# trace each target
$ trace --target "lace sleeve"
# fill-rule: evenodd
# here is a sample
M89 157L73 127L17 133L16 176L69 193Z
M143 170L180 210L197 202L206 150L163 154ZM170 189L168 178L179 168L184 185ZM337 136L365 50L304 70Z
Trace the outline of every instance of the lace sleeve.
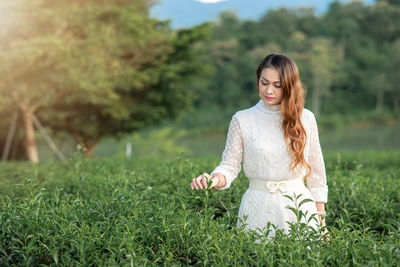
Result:
M322 152L319 140L317 123L315 117L313 113L311 113L310 124L310 144L309 153L308 157L311 168L311 175L307 179L307 186L310 190L315 202L322 202L326 203L327 201L328 188L326 178L325 166Z
M230 187L232 182L238 175L241 170L241 166L243 150L243 144L241 132L239 122L237 118L233 115L228 131L226 145L222 155L222 160L218 166L214 170L211 175L215 173L220 173L224 175L226 179L226 185L218 190L224 190Z

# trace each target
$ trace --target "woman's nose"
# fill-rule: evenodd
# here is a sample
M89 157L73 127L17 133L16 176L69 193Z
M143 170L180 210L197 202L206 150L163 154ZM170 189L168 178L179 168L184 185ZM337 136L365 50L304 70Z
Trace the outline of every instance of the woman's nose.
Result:
M273 89L271 85L267 85L265 90L267 94L268 93L272 93L273 91Z

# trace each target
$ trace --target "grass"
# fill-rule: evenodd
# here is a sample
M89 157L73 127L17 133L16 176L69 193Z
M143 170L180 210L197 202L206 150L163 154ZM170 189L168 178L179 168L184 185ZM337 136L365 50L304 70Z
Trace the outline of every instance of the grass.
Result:
M247 234L236 226L237 214L241 197L249 183L242 172L228 190L218 191L211 190L193 191L189 188L191 179L206 171L210 171L220 162L218 157L187 158L182 154L171 160L151 159L126 159L118 156L110 159L87 160L78 155L67 161L33 165L25 163L4 163L0 165L0 265L22 266L51 265L151 266L158 265L170 266L193 265L197 266L212 265L222 266L235 265L267 266L272 265L346 266L363 265L396 266L400 260L400 151L370 151L357 153L331 153L325 154L329 190L326 221L331 235L331 243L306 242L278 232L275 239L258 243L254 241L260 237L253 233Z

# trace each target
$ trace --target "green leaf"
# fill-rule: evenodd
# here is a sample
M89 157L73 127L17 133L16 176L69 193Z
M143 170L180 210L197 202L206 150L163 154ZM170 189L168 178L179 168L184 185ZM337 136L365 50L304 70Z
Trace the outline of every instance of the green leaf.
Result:
M296 196L296 200L297 200L304 194L300 194Z
M287 195L282 195L285 197L289 199L293 202L294 202L293 198L291 196Z
M296 216L298 215L299 210L295 208L290 206L286 206L286 208L292 211L293 211Z
M315 202L311 199L304 199L299 203L299 207L303 205L304 203L311 202Z

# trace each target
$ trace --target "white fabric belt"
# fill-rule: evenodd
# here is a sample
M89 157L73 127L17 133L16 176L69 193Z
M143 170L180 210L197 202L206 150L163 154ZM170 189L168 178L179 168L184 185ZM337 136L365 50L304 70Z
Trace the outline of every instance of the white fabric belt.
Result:
M305 187L304 182L302 177L294 179L288 180L274 181L270 181L258 179L249 179L249 188L255 190L264 191L272 193L276 193L278 189L279 191L283 193L290 191L293 191L301 187Z

